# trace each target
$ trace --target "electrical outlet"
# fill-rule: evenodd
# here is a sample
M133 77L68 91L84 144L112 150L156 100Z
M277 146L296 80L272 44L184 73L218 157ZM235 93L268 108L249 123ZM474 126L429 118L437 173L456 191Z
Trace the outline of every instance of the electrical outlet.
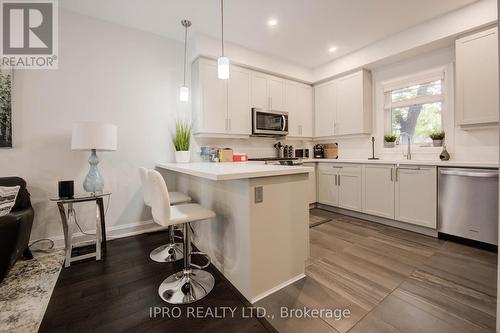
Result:
M257 186L259 187L255 187L254 194L254 202L257 203L262 203L263 201L263 187L261 186Z

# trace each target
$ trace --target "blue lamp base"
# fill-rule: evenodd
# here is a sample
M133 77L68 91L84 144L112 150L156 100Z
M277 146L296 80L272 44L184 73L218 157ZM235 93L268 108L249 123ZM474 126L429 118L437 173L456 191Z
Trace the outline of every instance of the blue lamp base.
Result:
M102 193L103 189L104 183L103 179L97 167L99 160L96 153L96 149L92 149L91 154L88 161L90 165L90 169L84 181L83 186L85 191L95 194L98 193Z

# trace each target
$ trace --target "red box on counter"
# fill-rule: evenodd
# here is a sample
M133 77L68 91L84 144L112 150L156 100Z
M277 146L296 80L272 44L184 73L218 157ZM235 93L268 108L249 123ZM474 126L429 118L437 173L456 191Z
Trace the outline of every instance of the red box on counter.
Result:
M233 162L243 162L248 161L248 155L245 153L234 153L233 156Z

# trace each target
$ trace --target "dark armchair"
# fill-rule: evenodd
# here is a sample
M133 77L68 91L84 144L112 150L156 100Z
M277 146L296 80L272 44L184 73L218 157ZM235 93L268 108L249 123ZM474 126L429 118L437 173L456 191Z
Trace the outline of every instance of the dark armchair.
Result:
M26 182L22 178L16 177L5 177L0 179L0 186L15 186L19 185L20 189L14 206L9 214L0 217L0 282L2 281L16 261L22 256L26 259L32 259L33 257L28 247L34 215L34 211L31 205L30 195L26 187Z

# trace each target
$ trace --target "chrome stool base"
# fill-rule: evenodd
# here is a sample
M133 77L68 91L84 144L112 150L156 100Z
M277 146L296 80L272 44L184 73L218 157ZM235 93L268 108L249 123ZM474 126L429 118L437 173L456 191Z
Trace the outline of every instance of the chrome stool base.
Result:
M215 282L213 275L207 271L195 269L193 270L189 269L171 275L164 280L160 286L158 291L161 298L168 303L173 304L188 304L204 298L213 289Z
M150 257L153 261L158 262L174 262L183 258L183 243L168 243L170 244L165 244L156 248L150 253Z

